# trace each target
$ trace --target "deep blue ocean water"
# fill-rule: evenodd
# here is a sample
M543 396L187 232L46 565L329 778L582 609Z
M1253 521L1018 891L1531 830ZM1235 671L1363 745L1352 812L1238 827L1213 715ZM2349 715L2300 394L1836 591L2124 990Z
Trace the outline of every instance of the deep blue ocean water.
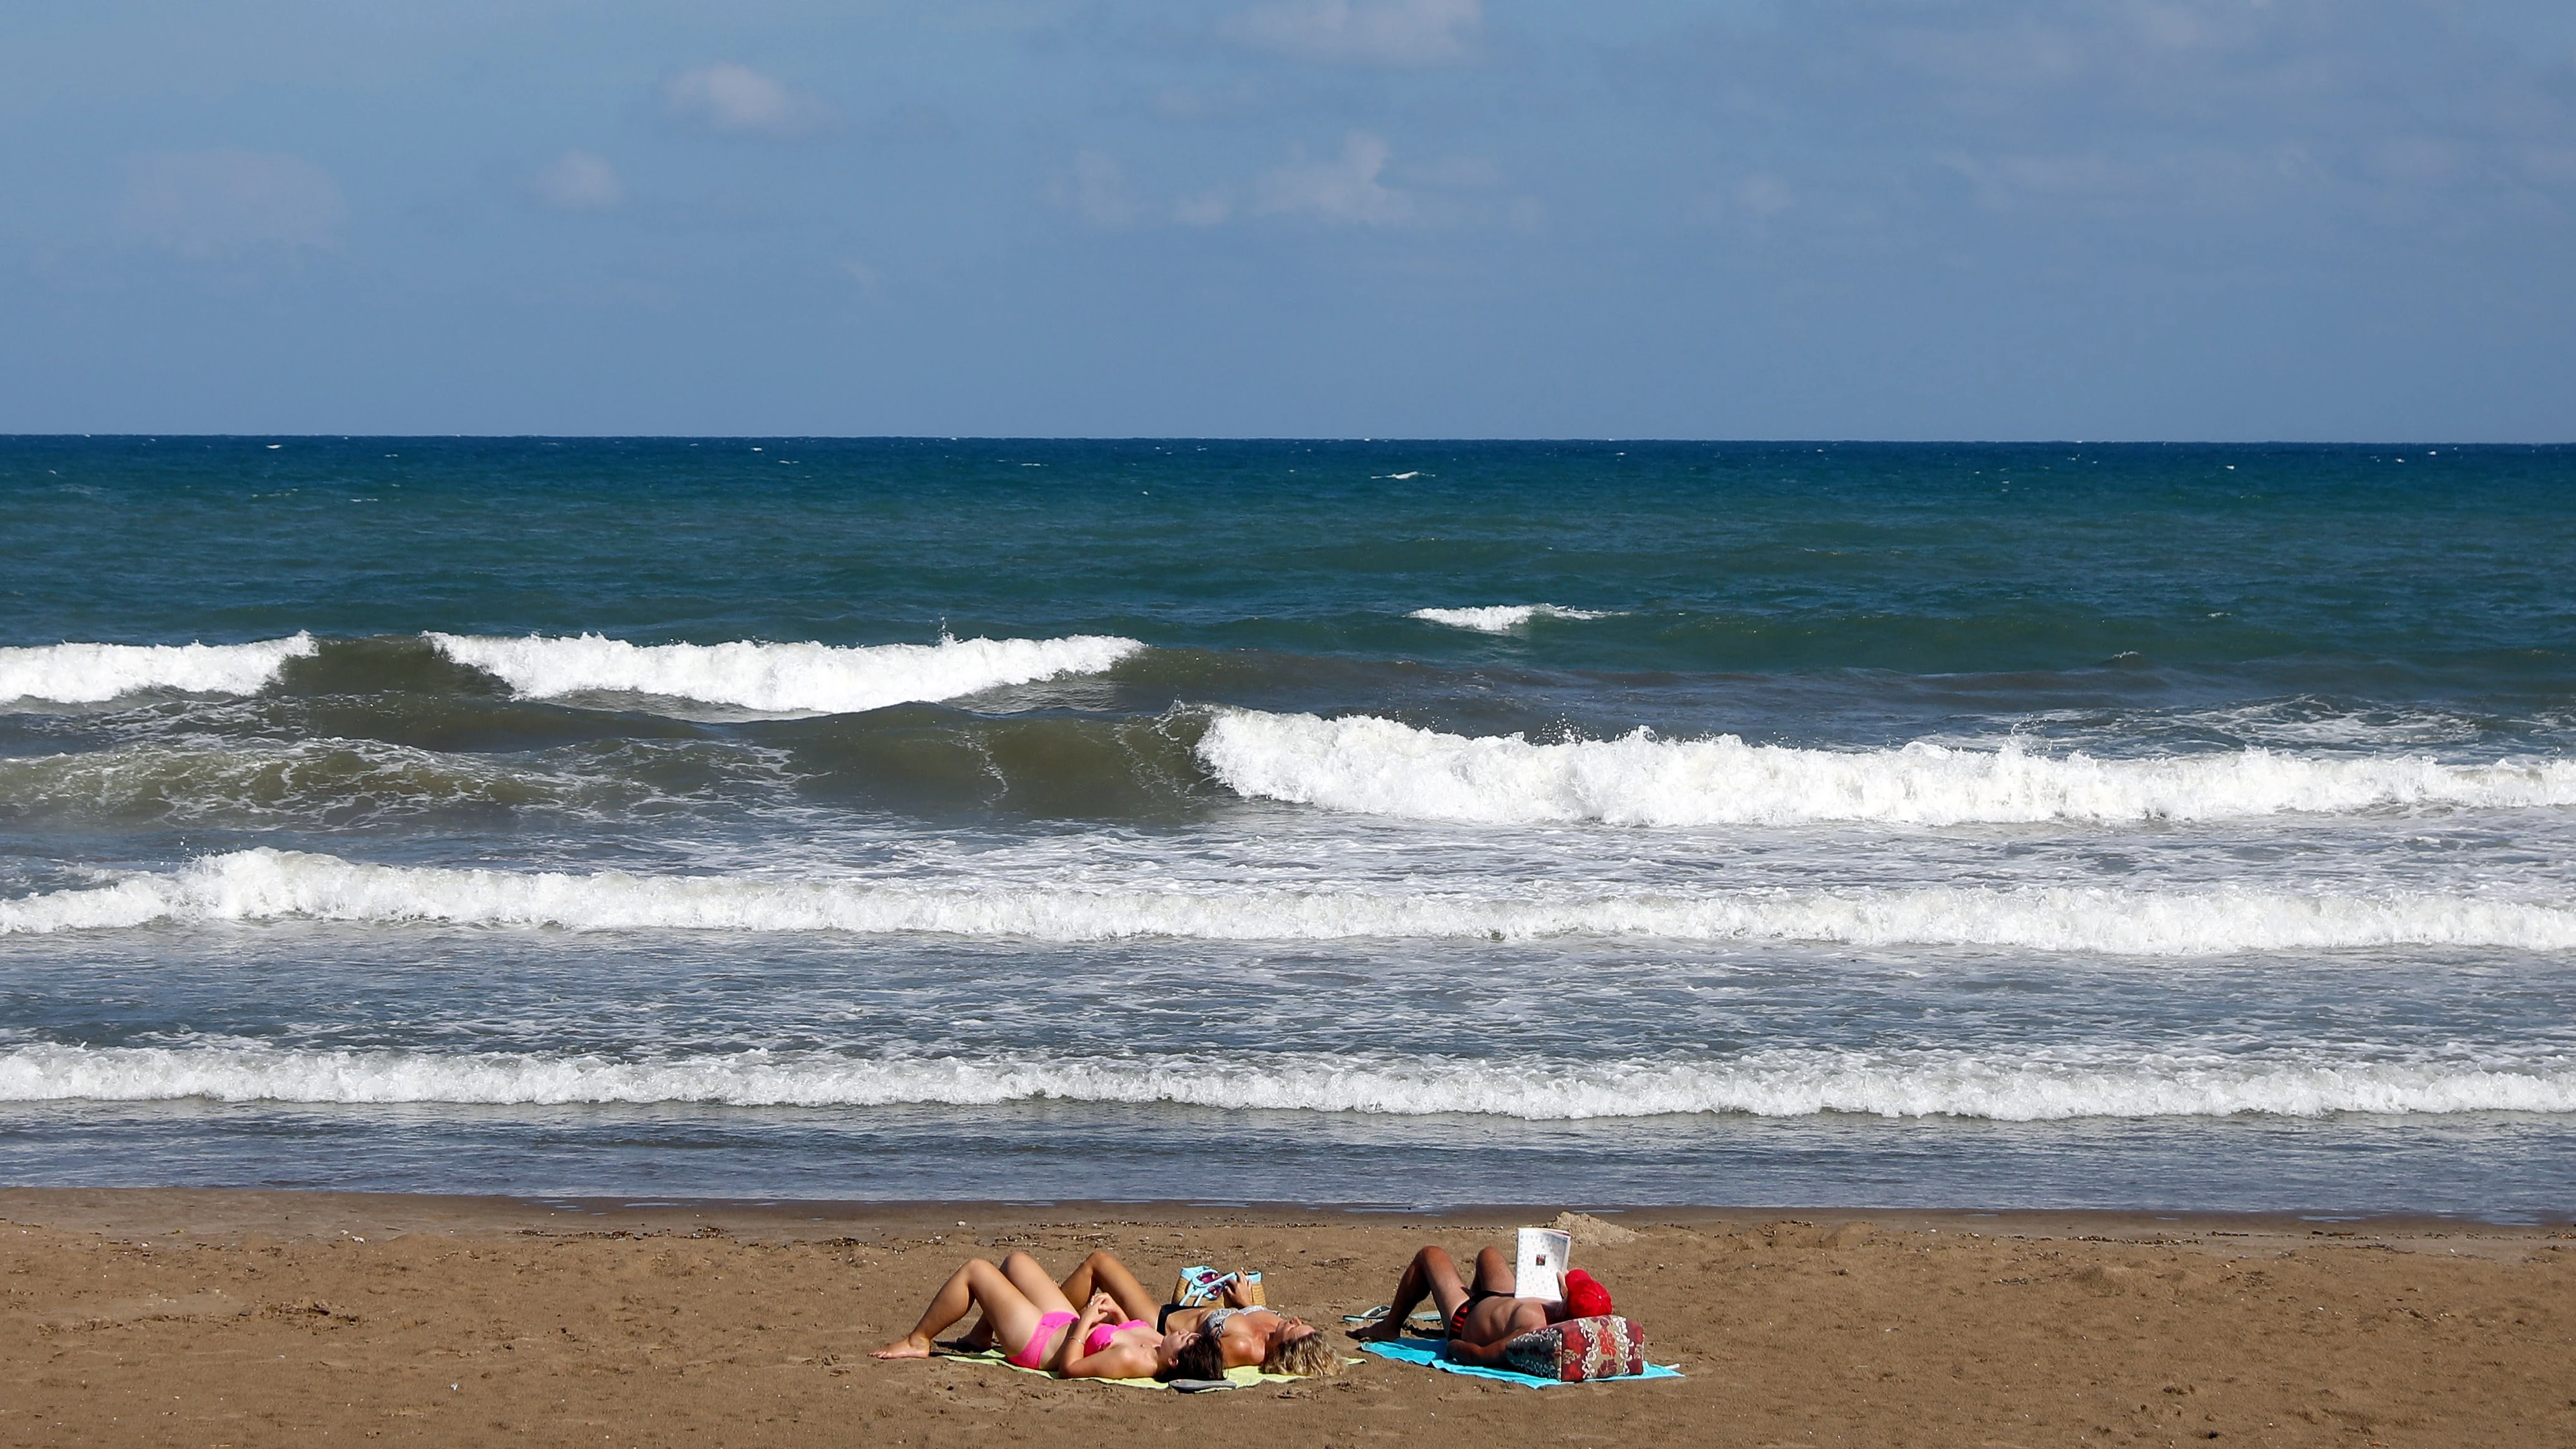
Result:
M709 1196L2171 1207L2564 1216L2576 1181L2576 448L1379 442L0 438L0 1180Z

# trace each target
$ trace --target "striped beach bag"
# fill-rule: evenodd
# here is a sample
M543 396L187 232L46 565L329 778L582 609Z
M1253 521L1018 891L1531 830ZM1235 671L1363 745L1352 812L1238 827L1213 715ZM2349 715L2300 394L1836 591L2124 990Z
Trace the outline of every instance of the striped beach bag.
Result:
M1616 1314L1566 1320L1516 1337L1505 1345L1505 1364L1512 1370L1536 1377L1567 1382L1643 1374L1647 1366L1642 1330L1629 1320Z

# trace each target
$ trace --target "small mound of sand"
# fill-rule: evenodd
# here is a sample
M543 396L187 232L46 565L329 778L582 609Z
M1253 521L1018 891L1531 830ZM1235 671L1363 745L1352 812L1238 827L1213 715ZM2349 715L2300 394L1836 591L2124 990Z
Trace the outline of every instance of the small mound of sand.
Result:
M1577 1243L1589 1246L1618 1246L1635 1241L1641 1236L1638 1232L1592 1216L1568 1211L1561 1214L1549 1225L1556 1230L1568 1233Z
M2095 1292L2105 1294L2119 1294L2142 1290L2148 1281L2148 1275L2136 1267L2098 1264L2083 1269L2074 1275L2074 1280Z

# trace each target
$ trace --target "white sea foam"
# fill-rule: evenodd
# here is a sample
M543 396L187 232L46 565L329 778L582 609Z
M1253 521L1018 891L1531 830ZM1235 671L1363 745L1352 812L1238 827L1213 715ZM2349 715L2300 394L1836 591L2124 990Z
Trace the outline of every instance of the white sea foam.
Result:
M45 646L0 648L0 702L28 700L61 703L95 703L149 690L226 694L252 694L274 681L286 660L313 655L317 647L309 632L287 638L231 645L129 645L76 642Z
M0 1101L151 1101L185 1099L351 1104L436 1103L512 1105L663 1103L846 1108L905 1104L988 1105L1041 1100L1414 1115L1452 1113L1557 1121L1725 1113L1791 1118L1831 1113L2037 1121L2091 1117L2576 1112L2576 1061L2562 1055L2443 1060L2310 1051L2249 1057L2161 1051L1909 1052L1766 1051L1732 1059L1589 1061L1350 1053L860 1056L842 1053L751 1051L638 1060L600 1055L294 1049L227 1039L176 1046L102 1048L40 1043L0 1050Z
M1540 617L1581 621L1612 617L1607 613L1541 603L1455 608L1425 608L1412 611L1409 617L1454 627L1495 634L1509 633Z
M1648 826L1859 821L1936 825L1982 822L2201 820L2430 805L2499 808L2576 806L2576 761L2533 759L2476 765L2446 764L2428 756L2341 756L2250 750L2132 760L2032 753L2012 744L1982 751L1917 742L1896 750L1825 750L1749 744L1734 736L1670 741L1641 730L1619 739L1541 744L1520 736L1472 737L1430 731L1367 715L1335 718L1228 709L1215 711L1197 752L1216 780L1241 795L1377 815L1490 823L1600 822Z
M498 676L523 697L546 698L593 692L632 693L677 698L777 713L834 713L864 711L901 703L952 699L999 687L1102 672L1146 647L1136 640L1102 636L1074 636L1050 639L947 639L935 645L830 646L816 643L637 644L590 634L572 638L497 638L432 633L425 636L452 659Z
M920 933L1072 942L1151 937L1215 940L1490 939L1631 935L1686 941L1811 941L1865 946L1950 945L2157 956L2409 946L2460 946L2553 951L2576 949L2576 907L2442 894L2301 895L2251 890L2172 892L2102 888L1931 888L1572 896L1555 899L1333 890L1087 890L1002 882L915 884L877 880L531 872L386 866L263 848L211 857L183 870L0 901L0 935L133 928L147 925L289 920L611 931Z

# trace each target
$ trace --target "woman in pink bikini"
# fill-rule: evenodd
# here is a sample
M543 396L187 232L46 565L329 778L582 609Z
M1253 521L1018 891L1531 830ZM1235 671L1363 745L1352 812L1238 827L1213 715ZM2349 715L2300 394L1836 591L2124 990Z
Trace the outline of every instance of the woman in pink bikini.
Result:
M1152 1320L1158 1306L1126 1268L1107 1252L1095 1252L1060 1285L1028 1253L1012 1252L998 1265L983 1259L970 1260L942 1286L911 1333L875 1354L882 1359L929 1357L937 1334L980 1307L984 1320L968 1341L978 1347L997 1343L1008 1348L1010 1363L1067 1377L1132 1378L1170 1376L1171 1354Z

